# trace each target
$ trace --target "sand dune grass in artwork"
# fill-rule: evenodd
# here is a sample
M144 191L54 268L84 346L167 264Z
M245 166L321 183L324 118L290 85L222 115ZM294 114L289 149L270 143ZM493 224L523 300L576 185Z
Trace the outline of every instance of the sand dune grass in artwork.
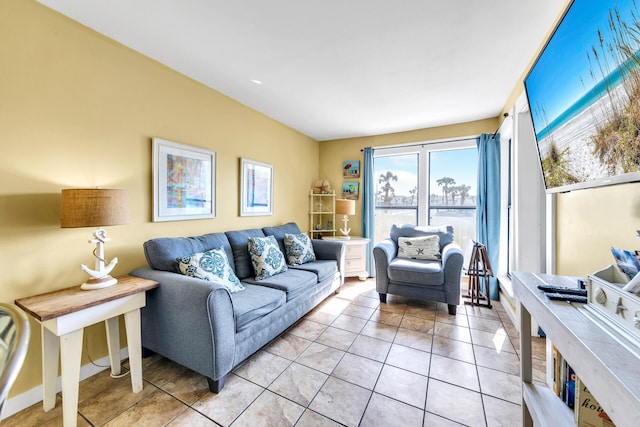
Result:
M623 84L622 100L608 103L608 109L603 116L608 119L598 124L597 131L593 138L594 154L598 157L601 163L606 165L610 174L634 172L640 170L640 52L638 48L640 44L640 21L636 12L632 13L631 22L623 22L616 8L610 12L609 23L609 29L612 37L610 41L606 42L598 31L600 46L593 48L589 58L594 61L603 77L610 75L610 70L603 64L602 57L607 52L616 55L624 76ZM607 87L607 96L615 97L614 88Z
M540 145L540 151L545 181L547 188L560 187L609 176L640 171L640 17L638 13L637 0L630 0L632 10L623 16L616 2L608 12L608 21L604 28L596 28L592 36L596 40L584 53L588 62L588 76L579 77L585 94L564 112L565 116L576 113L564 122L559 121L562 115L549 122L545 109L538 104L536 113L545 123L543 129L555 129L548 133Z
M550 144L549 154L546 158L542 160L543 164L542 166L545 173L545 180L547 187L555 187L567 184L571 184L579 182L579 179L569 172L566 157L569 148L560 151L554 141L552 140Z

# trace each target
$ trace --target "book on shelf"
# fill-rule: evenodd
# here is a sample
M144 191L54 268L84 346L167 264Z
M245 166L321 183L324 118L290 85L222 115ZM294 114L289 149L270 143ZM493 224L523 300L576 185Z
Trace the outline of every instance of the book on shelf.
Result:
M607 415L585 385L584 385L577 376L575 379L575 393L574 414L576 423L578 427L615 427L615 425Z
M560 354L555 346L556 345L552 345L551 353L552 363L553 364L552 369L552 389L558 397L560 395L559 382L559 373L560 375L559 367L561 355Z
M575 398L575 384L576 376L574 370L567 363L567 375L565 384L565 396L564 401L570 408L574 408Z
M562 401L566 403L566 382L568 363L562 357L560 364L560 371L558 379L559 383L559 396Z

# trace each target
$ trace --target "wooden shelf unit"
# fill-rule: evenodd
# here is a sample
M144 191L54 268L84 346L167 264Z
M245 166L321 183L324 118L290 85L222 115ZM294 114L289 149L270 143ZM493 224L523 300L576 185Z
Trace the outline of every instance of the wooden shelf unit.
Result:
M312 189L309 194L309 237L314 238L320 238L330 236L334 237L336 232L335 211L335 203L336 195L334 190L329 193L314 193ZM331 222L331 227L326 227L329 221ZM321 226L321 229L316 229L317 224Z
M564 358L570 364L581 381L585 384L617 427L636 426L640 417L640 349L592 311L586 304L571 303L549 300L537 286L544 284L568 287L577 287L576 278L552 275L517 272L513 274L514 291L519 300L521 327L521 362L523 426L575 426L574 414L549 387L534 384L532 379L531 338L529 333L533 317Z

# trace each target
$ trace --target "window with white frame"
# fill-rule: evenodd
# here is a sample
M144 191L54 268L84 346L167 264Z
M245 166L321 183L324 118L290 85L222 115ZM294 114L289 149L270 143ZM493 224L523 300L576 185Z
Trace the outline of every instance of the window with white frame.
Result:
M417 225L453 225L456 239L464 251L475 238L475 221L477 190L477 150L475 138L427 143L416 145L376 149L374 156L374 176L376 201L375 218L375 243L389 237L391 225L395 223L405 223Z

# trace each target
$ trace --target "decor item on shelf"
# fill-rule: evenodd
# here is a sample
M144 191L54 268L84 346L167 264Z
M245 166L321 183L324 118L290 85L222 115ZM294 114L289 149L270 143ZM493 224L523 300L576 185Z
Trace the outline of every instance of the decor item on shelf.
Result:
M345 199L358 200L359 184L358 182L344 182L343 184L342 191L344 200Z
M153 137L153 222L215 218L215 199L216 152Z
M94 238L88 243L95 243L96 247L93 253L95 260L95 268L91 269L81 264L81 269L91 276L81 287L84 291L103 288L116 284L118 279L113 278L110 273L118 262L118 258L114 257L105 267L104 244L110 240L107 236L107 232L101 227L105 226L127 224L129 219L128 194L126 190L98 188L94 189L70 189L62 190L61 207L61 228L98 227L93 234Z
M316 194L329 194L331 191L331 186L328 180L319 180L314 182L313 189L313 193Z
M344 237L342 238L349 239L349 233L351 230L348 226L348 216L355 215L355 200L340 199L336 199L335 203L336 205L336 214L344 215L343 218L344 227L340 230Z
M349 179L358 178L360 177L360 161L356 160L351 160L343 162L343 178Z

